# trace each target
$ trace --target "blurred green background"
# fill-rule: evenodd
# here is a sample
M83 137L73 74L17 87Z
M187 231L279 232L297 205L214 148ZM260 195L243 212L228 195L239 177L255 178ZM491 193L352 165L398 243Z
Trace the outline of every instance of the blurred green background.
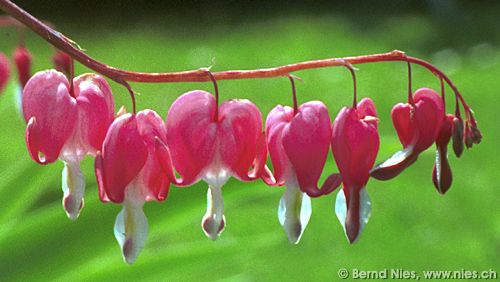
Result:
M497 99L500 92L500 6L498 2L476 1L350 1L346 4L329 1L306 4L298 2L250 2L222 1L198 2L76 1L18 1L20 5L39 17L54 23L58 29L80 44L89 55L110 65L130 70L152 72L187 70L213 65L213 71L268 67L314 59L368 54L400 49L434 63L452 78L474 110L484 136L483 142L458 159L450 155L454 178L453 186L444 198L436 192L431 181L434 147L423 153L418 162L394 180L386 182L371 179L367 187L372 199L372 216L359 241L349 246L333 210L335 195L313 200L313 215L299 245L290 245L277 219L277 207L284 188L270 188L261 182L243 183L232 180L223 188L227 225L220 239L212 243L201 231L200 222L206 203L206 184L200 183L188 188L173 187L166 202L145 204L150 227L147 245L133 267L124 263L113 235L113 225L120 206L101 203L98 198L91 157L84 161L87 189L84 209L76 223L67 219L61 207L61 162L41 167L30 159L24 144L24 123L16 109L14 78L0 99L1 125L0 140L0 280L95 280L242 281L285 280L335 280L339 268L370 270L397 268L409 270L500 270L500 215L498 173L499 131ZM381 120L379 128L382 143L378 159L383 160L400 148L389 114L393 104L406 99L406 64L396 62L358 65L358 95L373 97ZM350 75L343 67L296 72L304 81L297 88L299 102L320 99L328 106L332 120L342 106L350 104L352 92ZM288 78L218 82L222 99L248 98L259 106L264 117L277 104L291 104L291 93ZM138 93L138 108L154 108L163 118L173 100L186 91L199 88L212 91L210 83L173 83L169 84L133 84ZM52 47L29 32L25 41L34 56L34 71L51 68ZM439 81L425 69L414 67L414 87L439 87ZM15 29L0 30L0 50L10 55L17 41ZM122 104L130 108L130 101L123 87L112 83L117 109ZM337 170L330 155L323 176ZM90 71L77 64L77 74Z

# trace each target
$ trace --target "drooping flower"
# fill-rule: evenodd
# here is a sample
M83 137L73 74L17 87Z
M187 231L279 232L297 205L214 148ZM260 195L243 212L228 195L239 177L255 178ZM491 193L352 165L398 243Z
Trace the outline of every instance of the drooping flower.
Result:
M9 79L10 75L10 71L9 62L7 58L4 54L0 52L0 93L1 95Z
M388 180L398 175L406 168L416 161L420 153L427 149L433 144L437 137L443 121L444 111L444 106L441 98L434 90L427 88L421 88L414 93L413 98L413 103L404 104L400 103L394 106L391 113L393 123L398 135L399 139L403 146L403 150L399 151L387 160L376 166L371 172L371 176L380 180Z
M307 225L311 215L311 197L316 197L330 193L340 184L340 178L338 174L331 175L325 182L322 187L318 189L318 182L325 164L329 149L332 134L331 123L326 105L319 101L311 101L300 106L295 113L292 107L278 105L269 113L266 122L266 132L267 144L270 156L274 169L274 177L278 185L286 185L285 193L280 200L278 212L278 217L291 243L298 243Z
M114 117L114 107L111 89L106 80L96 74L85 74L75 78L71 87L66 77L61 73L54 70L37 72L28 82L24 89L22 102L24 117L27 122L26 135L26 141L29 153L33 160L43 165L51 163L59 159L65 164L62 174L62 188L64 193L63 206L70 219L76 219L83 205L83 197L85 186L85 181L80 169L80 163L87 154L94 156L100 149L108 128Z
M98 153L95 162L95 170L99 191L100 199L104 202L110 202L122 204L123 208L116 218L114 229L115 236L121 248L123 257L126 262L131 264L136 260L145 243L148 231L147 219L143 211L144 202L153 200L162 201L167 198L170 181L161 168L155 152L155 139L166 142L165 126L161 118L153 110L143 110L135 115L131 114L122 114L110 126L102 147L102 152Z
M340 112L336 118L333 125L333 133L331 143L334 157L342 178L343 189L338 193L336 203L335 210L338 218L344 229L347 239L352 243L356 241L368 220L371 212L371 205L369 197L366 191L366 185L370 176L370 172L376 159L379 147L379 137L377 129L377 114L375 106L372 100L368 98L364 98L358 103L356 108L352 108L344 107Z
M190 185L200 180L204 180L209 186L207 194L207 210L202 220L202 229L209 238L215 240L223 230L225 226L221 188L227 181L232 176L242 181L251 181L260 178L264 170L267 153L265 142L265 137L262 131L262 121L260 111L254 104L247 100L227 100L218 107L213 95L205 91L195 90L182 95L172 104L167 117L167 143L157 142L158 155L169 178L177 185ZM171 167L172 163L182 178L176 180Z

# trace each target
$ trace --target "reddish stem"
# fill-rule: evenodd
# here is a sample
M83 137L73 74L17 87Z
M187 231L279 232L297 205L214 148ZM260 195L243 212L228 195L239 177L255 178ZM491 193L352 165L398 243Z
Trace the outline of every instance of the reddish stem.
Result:
M357 84L355 72L355 68L349 63L347 62L346 61L345 66L350 72L352 76L353 84L353 108L356 109L357 109Z
M74 65L74 61L72 58L70 61L70 72L69 76L70 84L70 92L72 96L76 98L74 94Z
M408 60L407 64L408 66L408 103L413 106L414 104L413 98L412 85L412 73L411 64Z
M293 75L288 75L288 77L291 83L292 92L293 104L294 114L295 116L298 112L298 104L296 92L295 81L296 76L295 78Z
M212 82L214 87L214 92L216 100L216 107L215 111L214 120L216 122L218 121L219 105L219 94L218 87L216 79L212 73L207 69L203 69L207 74L209 78Z
M443 78L440 77L439 80L440 85L441 83L441 98L443 101L444 111L445 116L446 114L446 98L444 94L444 83Z
M179 72L157 73L147 73L127 71L109 66L98 61L92 58L83 52L77 47L76 43L25 11L9 0L0 0L0 9L6 12L35 32L41 37L57 48L65 52L80 63L93 70L127 87L128 82L159 83L160 82L196 82L209 81L210 79L204 70L192 70ZM395 50L387 53L341 58L333 58L301 62L277 67L251 70L236 70L217 72L212 73L215 79L220 80L248 79L253 78L264 78L285 76L290 73L302 70L335 66L343 66L347 63L354 65L359 64L378 62L403 61L419 65L427 69L439 77L444 79L461 101L467 114L472 118L472 112L457 88L449 78L440 70L431 64L423 60L408 56L403 51Z

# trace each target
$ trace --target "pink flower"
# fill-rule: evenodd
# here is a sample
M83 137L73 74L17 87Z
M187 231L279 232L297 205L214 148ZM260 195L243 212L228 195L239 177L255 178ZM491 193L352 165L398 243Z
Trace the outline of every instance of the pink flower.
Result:
M377 130L377 114L375 106L372 100L368 98L364 98L358 103L357 108L352 108L344 107L340 112L336 118L333 125L333 134L331 143L334 157L342 178L343 189L338 193L335 210L338 218L344 228L348 240L352 243L356 240L370 217L371 205L370 200L365 188L370 176L370 172L376 159L379 147L379 136Z
M414 104L404 104L400 103L394 106L391 113L394 126L398 134L399 139L403 146L403 150L396 153L387 160L375 167L371 172L371 176L380 180L388 180L398 175L406 168L416 161L420 153L428 148L433 144L437 137L443 121L444 111L444 106L441 98L434 90L426 88L421 88L414 93L413 100Z
M331 123L326 106L321 101L312 101L304 104L299 107L296 114L291 107L277 105L269 114L266 121L266 132L268 148L275 172L274 176L278 185L286 184L287 188L284 195L280 201L278 212L279 221L285 230L291 243L298 243L311 216L311 201L309 196L316 197L330 193L340 184L340 177L335 174L330 176L321 189L317 185L325 164L329 149L332 132Z
M202 179L209 185L207 196L207 211L202 221L202 229L208 237L215 240L223 230L225 225L221 188L232 175L242 181L251 181L260 178L264 170L267 153L265 142L265 137L262 131L262 123L260 111L254 104L247 100L234 100L226 101L218 107L213 95L204 91L196 90L181 95L172 105L167 116L167 143L157 142L159 156L170 179L178 185L190 185ZM173 174L168 149L171 154L173 165L182 178L177 180Z
M7 58L4 54L0 52L0 94L2 93L9 79L10 75L10 71L9 62Z
M87 154L94 155L100 149L107 130L113 120L114 108L111 90L107 82L100 76L93 74L84 74L74 79L74 86L72 90L66 77L61 73L54 70L49 70L36 73L28 82L24 88L22 104L25 119L28 123L26 130L26 141L30 155L38 164L46 164L54 162L58 159L62 160L65 165L62 176L64 193L63 206L69 218L76 219L83 205L83 196L85 185L83 176L80 170L80 163Z
M102 147L102 152L98 153L95 162L95 170L99 191L100 199L104 202L110 202L122 204L123 208L116 218L114 230L115 236L121 248L124 259L127 263L133 264L143 247L148 233L148 223L143 211L144 202L153 200L162 201L167 197L170 181L163 173L155 153L155 142L156 138L166 142L165 126L161 118L153 110L143 110L136 115L124 114L118 117L110 126Z

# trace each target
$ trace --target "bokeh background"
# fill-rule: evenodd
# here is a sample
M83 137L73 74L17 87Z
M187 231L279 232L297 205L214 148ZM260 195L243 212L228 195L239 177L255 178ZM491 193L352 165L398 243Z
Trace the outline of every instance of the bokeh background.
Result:
M213 66L213 71L267 67L314 59L378 53L398 49L430 61L449 74L473 108L484 136L483 142L459 158L449 155L455 179L451 189L444 198L436 192L431 181L434 147L425 152L414 165L391 182L371 180L367 187L372 199L372 216L359 241L353 245L348 244L333 211L335 193L313 201L313 215L299 245L290 245L277 219L277 207L284 188L269 188L261 182L243 183L231 180L223 189L228 227L216 242L206 239L199 226L206 204L206 184L200 183L188 188L173 187L166 202L145 204L150 227L147 245L133 267L124 263L113 235L113 225L120 206L100 203L93 173L93 159L87 158L84 163L87 188L84 208L77 222L68 221L61 207L61 162L41 167L30 159L24 144L24 123L15 107L15 78L0 98L0 281L51 280L145 280L189 281L335 280L339 268L370 270L397 268L408 270L500 270L499 140L498 103L500 92L500 3L492 1L328 1L301 2L217 1L71 1L15 1L36 16L49 21L84 48L89 55L110 65L131 70L153 72L185 70ZM372 97L377 105L381 121L379 127L382 145L377 159L384 160L400 147L390 119L390 109L395 103L405 100L407 75L404 62L359 65L358 80L359 95ZM332 120L340 109L351 102L352 84L349 73L341 67L296 72L304 81L297 88L299 102L319 99L328 106ZM218 82L222 99L248 98L259 106L264 117L277 104L291 104L288 78ZM193 89L213 90L210 83L174 83L170 84L133 84L138 93L138 108L154 108L163 118L176 96ZM34 71L51 68L52 47L28 31L25 42L34 56ZM439 87L439 81L426 70L414 66L414 87ZM16 29L3 28L0 32L0 50L10 55L17 42ZM112 83L117 106L131 107L125 88ZM330 155L323 176L337 170ZM90 71L78 64L76 74Z

